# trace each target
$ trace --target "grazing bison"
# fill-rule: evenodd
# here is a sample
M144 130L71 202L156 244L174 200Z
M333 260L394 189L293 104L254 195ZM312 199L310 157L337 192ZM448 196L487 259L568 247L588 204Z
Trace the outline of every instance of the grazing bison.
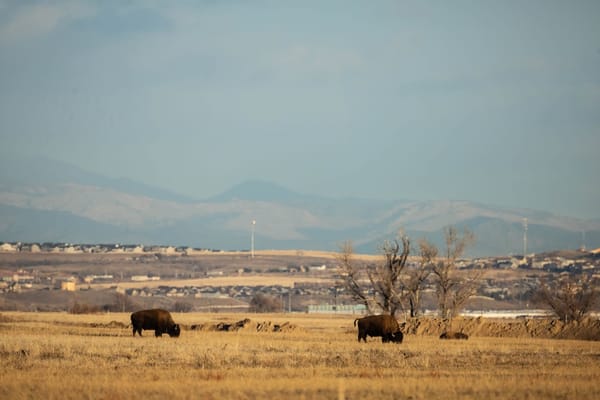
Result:
M142 329L147 330L154 330L156 337L162 336L163 333L167 333L171 337L180 337L180 326L174 323L170 313L168 311L161 309L151 309L149 310L143 310L135 312L131 314L131 321L133 328L133 336L137 333L142 337Z
M462 332L458 332L446 331L447 332L443 332L440 336L440 339L462 339L466 340L468 339L468 335Z
M383 343L391 342L398 343L402 343L403 335L395 318L389 315L373 315L354 320L354 326L357 326L358 321L358 342L362 340L366 343L367 336L376 337L381 337Z

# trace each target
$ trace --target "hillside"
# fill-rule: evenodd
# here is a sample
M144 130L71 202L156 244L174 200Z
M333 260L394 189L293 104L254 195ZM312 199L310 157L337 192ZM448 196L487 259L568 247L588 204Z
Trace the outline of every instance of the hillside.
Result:
M463 201L433 201L342 199L304 195L268 182L256 181L244 182L217 196L207 199L191 199L134 182L104 178L65 164L42 159L18 160L2 159L0 166L0 241L100 243L132 243L176 245L218 249L246 249L250 248L251 221L255 220L255 242L258 249L307 249L336 251L342 242L351 240L359 252L374 253L383 240L393 238L400 228L416 239L426 237L438 244L442 244L443 230L447 225L470 228L478 239L467 255L473 256L519 254L523 252L523 217L528 219L528 252L539 252L560 249L575 249L586 243L591 247L600 247L600 221L571 218L535 210L511 209ZM40 173L35 176L20 174L24 162L32 162Z

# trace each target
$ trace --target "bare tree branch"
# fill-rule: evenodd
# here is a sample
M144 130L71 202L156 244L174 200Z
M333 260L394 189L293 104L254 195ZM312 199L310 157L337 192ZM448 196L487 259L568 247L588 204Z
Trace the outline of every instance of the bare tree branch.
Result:
M574 276L568 276L556 281L545 280L541 282L536 291L536 296L539 301L547 305L557 317L566 322L578 322L587 316L600 299L600 291L591 279L586 274L578 278Z
M474 240L474 235L469 231L465 229L461 235L455 227L447 227L445 230L445 257L433 264L433 273L438 303L438 310L441 317L446 319L450 319L456 315L464 305L469 298L475 293L478 283L482 275L482 271L473 273L465 278L461 277L457 270L457 260L462 257L466 249Z
M360 284L360 271L354 262L353 257L354 252L352 243L347 241L340 246L340 253L338 254L339 270L341 277L342 275L343 282L342 283L350 293L352 299L364 305L368 311L371 309L369 302L365 294L367 289Z
M361 271L352 260L353 247L347 242L342 245L338 259L344 286L348 289L353 299L365 305L369 313L377 311L393 314L402 309L404 289L400 278L405 267L410 251L410 240L407 235L401 234L398 240L384 242L381 249L383 258L381 262L369 265Z
M346 242L341 247L341 252L339 256L340 270L344 285L354 300L364 304L369 313L376 311L394 314L405 309L407 303L412 317L416 316L420 308L422 290L431 275L435 284L440 315L445 318L452 318L475 292L482 272L474 272L465 277L457 271L457 261L463 254L466 248L475 238L467 229L461 234L453 227L448 227L445 232L446 248L444 257L438 259L438 249L432 244L424 239L419 242L419 261L406 268L411 248L411 242L407 235L400 233L397 240L383 242L381 250L383 256L381 262L359 268L352 259L353 249L350 243Z
M408 267L404 278L403 286L405 287L409 304L410 312L410 316L414 317L418 316L421 305L421 292L432 272L433 261L437 258L438 250L436 247L425 239L421 239L419 242L419 261L414 265Z

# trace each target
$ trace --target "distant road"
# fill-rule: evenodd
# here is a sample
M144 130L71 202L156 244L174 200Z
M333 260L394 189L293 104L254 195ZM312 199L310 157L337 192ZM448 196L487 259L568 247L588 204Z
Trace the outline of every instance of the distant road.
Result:
M132 281L115 283L110 283L90 284L90 289L101 289L116 286L120 288L153 288L161 286L177 287L194 286L256 286L263 285L265 286L278 285L286 287L293 287L295 283L326 283L335 284L335 279L327 277L283 276L257 275L233 276L213 277L194 279L180 279L136 282Z
M255 250L255 256L283 256L288 257L299 256L306 257L325 258L336 259L340 256L340 252L335 252L311 250L295 250ZM383 254L370 254L354 253L352 256L356 259L367 261L374 261L381 260ZM208 254L223 255L231 255L250 254L249 251L223 251L221 252L208 253Z

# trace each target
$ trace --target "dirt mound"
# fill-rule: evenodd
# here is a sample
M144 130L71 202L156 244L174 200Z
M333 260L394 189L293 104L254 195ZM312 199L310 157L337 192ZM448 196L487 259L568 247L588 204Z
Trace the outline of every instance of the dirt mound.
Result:
M294 331L298 329L298 327L288 322L284 322L283 324L274 324L270 321L266 321L258 324L257 323L256 330L260 332L287 332Z
M212 323L196 324L190 326L190 330L211 331L228 331L226 332L245 330L245 331L268 332L288 332L298 330L298 327L285 321L283 324L277 324L270 321L256 322L247 318L233 323L225 322L220 322L216 324Z
M600 340L600 320L589 318L579 322L566 323L556 319L494 319L478 317L479 318L455 318L450 322L437 318L419 318L407 320L403 325L403 333L424 336L438 336L446 331L466 333L469 337L475 336L492 337L529 337L588 340Z

